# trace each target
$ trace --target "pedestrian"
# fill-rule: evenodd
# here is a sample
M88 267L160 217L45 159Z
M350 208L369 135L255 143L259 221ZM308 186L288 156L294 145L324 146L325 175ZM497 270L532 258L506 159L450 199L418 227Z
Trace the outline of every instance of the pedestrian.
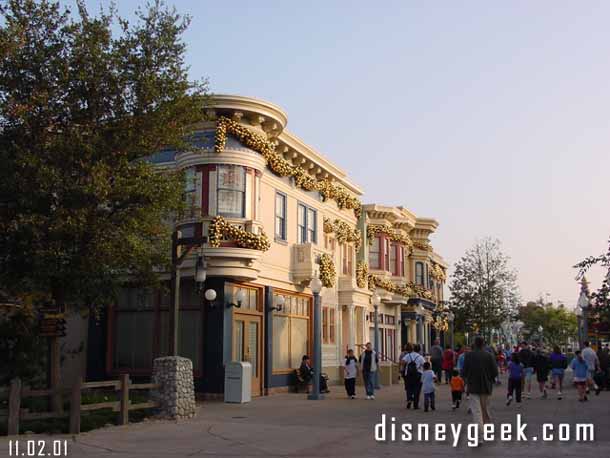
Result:
M419 344L409 345L410 352L406 354L403 358L405 381L407 397L407 409L411 408L412 405L414 409L419 409L419 402L421 387L421 379L423 371L423 367L425 360L419 353L420 348Z
M533 364L536 377L541 395L541 399L546 399L547 397L546 383L548 379L548 376L550 368L550 361L548 357L544 354L542 348L538 347L536 351Z
M475 421L480 427L479 434L482 434L484 425L491 422L489 402L493 389L494 381L498 375L498 371L495 359L493 355L484 350L485 340L480 336L476 336L473 350L466 355L464 361L464 378L470 394L470 399L469 406L471 410Z
M607 343L605 346L598 349L597 355L598 357L602 380L600 384L601 388L608 388L609 379L610 373L610 352Z
M433 411L435 410L435 383L437 379L436 375L432 369L431 371L431 366L429 362L425 362L423 366L422 381L422 389L424 396L424 412L428 412L429 408Z
M464 391L465 384L463 378L459 375L458 371L454 369L452 375L450 382L451 391L452 397L452 409L454 410L460 407L460 403L462 399L462 394Z
M523 363L524 371L524 376L522 379L522 393L527 388L527 392L525 395L526 400L531 398L531 387L532 379L534 371L533 364L533 353L529 347L528 343L524 340L521 345L521 349L519 351L519 360L522 365Z
M589 392L589 388L593 387L596 395L599 395L600 389L599 385L595 382L595 378L596 374L599 369L599 360L594 350L590 346L590 341L584 341L584 347L581 353L582 358L586 361L588 368L587 389L587 393Z
M522 363L520 363L518 353L512 353L511 359L508 364L507 368L508 374L508 385L506 406L510 405L513 399L513 395L515 396L517 405L520 407L522 390L522 380L524 372L524 368Z
M365 347L365 351L360 356L360 365L367 396L367 400L375 400L374 389L375 377L377 372L378 364L378 355L372 350L372 346L370 342L368 342Z
M433 345L430 350L430 357L431 367L436 376L437 381L440 383L442 374L442 370L443 350L440 344L440 340L435 338Z
M566 368L568 364L566 356L562 353L560 347L554 344L553 351L550 356L551 368L551 374L554 384L557 389L557 399L560 400L562 399L562 394L564 374Z
M352 349L349 349L345 358L344 367L344 382L347 395L350 399L356 399L356 393L355 388L356 384L356 380L358 369L358 362L356 358Z
M583 402L588 400L586 392L587 383L588 379L588 365L585 359L584 359L580 350L577 350L574 357L571 362L570 366L573 372L573 381L577 388L579 398L579 402Z
M445 375L445 382L447 385L450 381L452 375L455 362L455 354L453 350L449 347L443 351L443 355L442 364L442 368Z
M464 346L463 350L457 359L456 366L460 377L464 379L463 371L464 359L466 354L470 351L470 347L468 346ZM466 384L465 388L466 400L469 400L470 398L468 390L468 387L466 383L466 380L464 380L465 384Z

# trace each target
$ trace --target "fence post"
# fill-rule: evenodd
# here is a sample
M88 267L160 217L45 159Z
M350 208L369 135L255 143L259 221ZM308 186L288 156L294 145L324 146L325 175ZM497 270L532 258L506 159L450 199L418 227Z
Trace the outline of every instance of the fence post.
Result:
M9 395L8 416L8 420L7 431L8 435L18 435L19 433L20 410L21 396L21 390L22 386L20 378L18 377L11 380Z
M128 424L129 418L129 374L121 374L120 379L120 384L121 390L120 401L119 424L124 425Z
M82 377L78 377L73 386L71 395L70 404L69 430L70 434L79 434L81 425L81 411L80 413L81 401Z

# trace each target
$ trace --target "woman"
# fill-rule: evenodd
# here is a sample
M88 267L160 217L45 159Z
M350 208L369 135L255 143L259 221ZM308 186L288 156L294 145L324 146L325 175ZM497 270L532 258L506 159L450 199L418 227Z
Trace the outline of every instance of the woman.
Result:
M551 372L553 384L558 390L557 395L557 399L560 400L562 399L562 391L564 375L564 372L567 367L567 358L561 351L558 345L553 346L553 351L550 356L551 366Z
M577 350L574 357L571 362L570 366L573 371L573 381L577 388L579 397L579 402L583 402L588 400L586 393L586 388L588 376L588 367L587 363L582 356L580 350Z
M442 368L445 374L445 383L447 384L450 382L455 362L455 354L452 349L448 347L443 353Z

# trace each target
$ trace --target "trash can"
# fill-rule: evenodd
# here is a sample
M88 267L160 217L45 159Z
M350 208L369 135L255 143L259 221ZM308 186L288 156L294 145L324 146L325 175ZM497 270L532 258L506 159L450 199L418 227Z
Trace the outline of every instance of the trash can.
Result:
M234 361L227 364L225 367L224 400L227 403L243 403L250 402L251 398L251 381L252 367L249 362L242 362Z

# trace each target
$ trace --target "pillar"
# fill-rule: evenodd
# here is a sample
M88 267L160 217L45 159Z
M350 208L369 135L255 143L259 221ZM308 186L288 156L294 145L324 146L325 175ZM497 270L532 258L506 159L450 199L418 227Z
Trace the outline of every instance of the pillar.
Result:
M159 403L160 415L165 418L176 419L192 418L195 414L196 408L194 388L193 367L191 359L175 356L157 358L153 362L153 383L160 385L159 388L153 391L153 396Z
M347 322L348 332L348 340L347 344L349 349L355 349L355 327L354 318L355 308L354 304L347 304L347 316L348 324Z

